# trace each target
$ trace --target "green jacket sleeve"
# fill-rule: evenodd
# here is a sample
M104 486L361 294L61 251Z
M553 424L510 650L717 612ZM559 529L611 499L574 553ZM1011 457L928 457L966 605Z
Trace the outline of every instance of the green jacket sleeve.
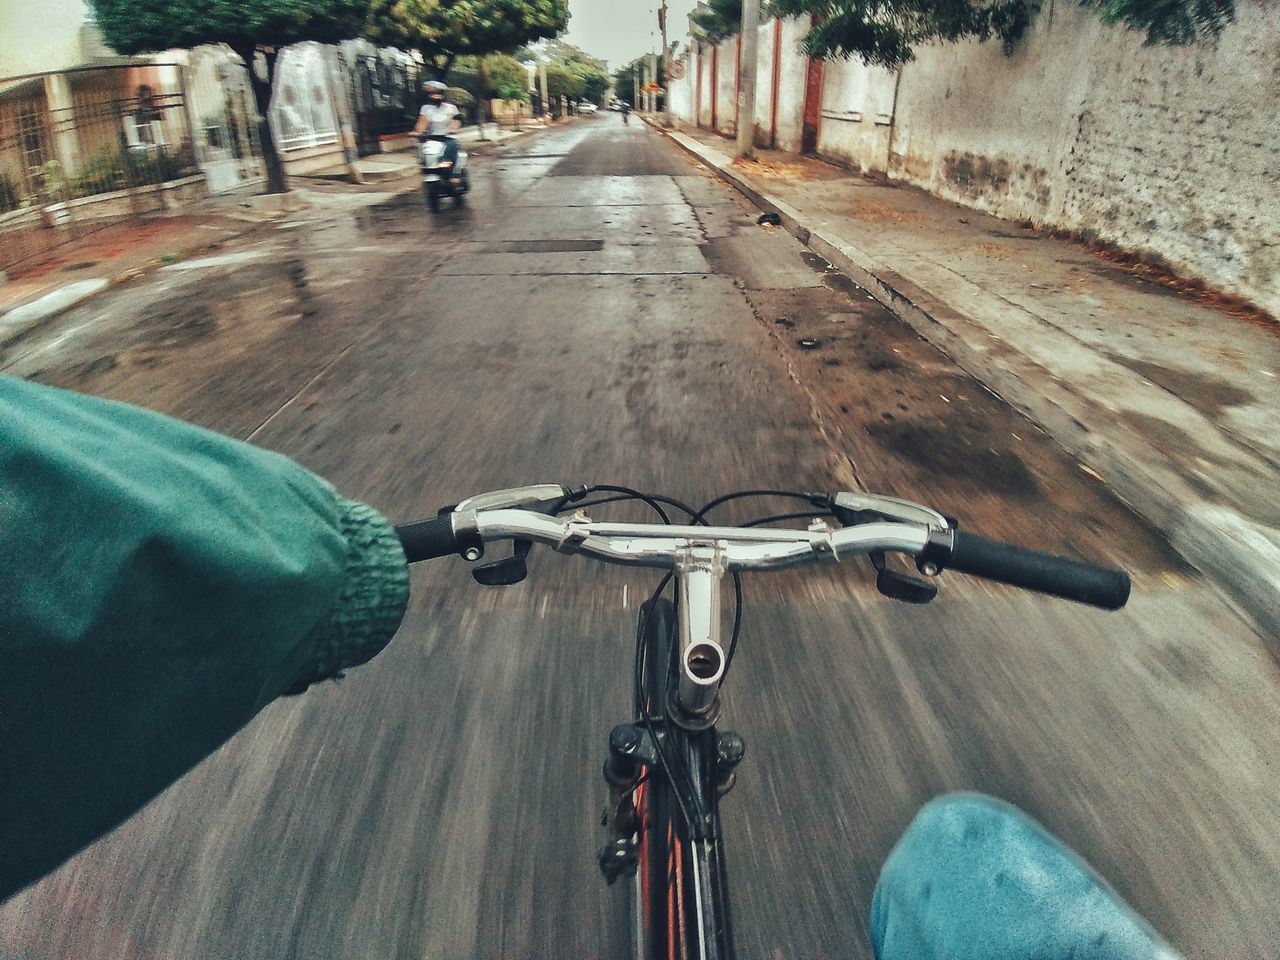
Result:
M369 506L340 498L326 482L284 457L135 407L0 377L0 902L127 818L230 737L273 699L368 660L387 643L401 621L408 597L407 565L392 527Z

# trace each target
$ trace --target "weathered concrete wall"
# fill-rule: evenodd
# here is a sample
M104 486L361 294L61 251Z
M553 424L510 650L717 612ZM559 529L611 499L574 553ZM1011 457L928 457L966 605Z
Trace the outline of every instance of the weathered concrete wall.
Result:
M698 96L698 113L694 122L701 126L709 126L713 115L714 85L713 59L711 49L703 46L697 56L701 80L697 90Z
M883 173L887 169L890 135L894 118L894 102L898 73L880 68L869 68L859 62L833 61L825 64L818 152L842 161L865 172Z
M774 42L774 20L760 24L757 30L757 45L755 123L753 134L756 144L770 146L770 119L772 115L772 93Z
M735 135L736 129L737 57L737 36L727 40L719 46L717 62L716 103L716 128L718 132L727 136Z
M779 107L777 117L777 148L792 151L799 151L801 146L805 89L807 70L807 59L799 46L799 41L808 28L807 19L792 18L782 21L782 54L778 79L779 97Z
M947 44L924 48L900 75L855 61L826 63L818 152L868 173L883 173L1002 217L1075 231L1162 259L1177 271L1251 300L1280 315L1280 9L1261 0L1238 0L1237 19L1218 40L1185 47L1144 47L1141 34L1104 24L1091 12L1065 0L1047 0L1027 39L1011 57L996 43ZM782 149L799 150L802 131L806 60L797 43L807 25L795 19L783 23L776 139ZM756 122L765 143L771 129L773 40L771 22L761 27ZM733 134L734 39L720 47L718 132ZM709 103L699 118L681 113L681 118L711 128ZM709 52L704 55L704 84L710 84Z
M674 116L691 122L695 107L694 98L696 89L694 72L697 66L696 54L682 43L681 50L676 59L680 61L685 69L685 77L678 81L668 80L669 110Z
M777 81L778 106L775 119L773 108L775 39L776 21L770 20L760 25L758 35L756 110L757 142L766 146L773 136L779 149L799 150L802 130L806 61L797 44L806 28L800 20L782 21ZM673 113L682 121L712 129L711 95L713 87L711 46L704 46L700 58L695 44L686 38L688 54L682 53L686 67L686 77L671 84ZM730 137L735 134L737 40L732 38L720 45L718 52L716 122L716 131ZM698 101L698 69L702 71L700 105Z
M928 49L904 69L897 100L890 173L958 201L1003 216L1073 230L1165 259L1174 269L1250 299L1280 315L1280 14L1254 0L1241 0L1236 21L1218 41L1184 48L1143 47L1140 34L1105 25L1073 4L1046 5L1026 45L1009 58L994 44L966 44ZM874 144L851 158L867 169L878 169Z

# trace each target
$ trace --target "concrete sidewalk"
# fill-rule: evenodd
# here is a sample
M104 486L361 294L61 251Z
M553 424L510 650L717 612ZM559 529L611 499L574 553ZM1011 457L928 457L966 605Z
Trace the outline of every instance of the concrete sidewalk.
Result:
M732 161L733 144L709 133L684 129L664 133L766 210L778 213L784 227L873 295L973 375L1038 424L1161 530L1187 559L1226 588L1273 639L1280 639L1280 337L1280 327L1187 297L1172 285L1106 259L1084 247L947 202L910 187L873 182L819 161L763 150L755 163Z

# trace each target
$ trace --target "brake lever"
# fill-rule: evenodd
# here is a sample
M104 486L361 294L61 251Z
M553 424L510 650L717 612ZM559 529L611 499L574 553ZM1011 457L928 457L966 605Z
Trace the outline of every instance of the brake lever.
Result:
M586 496L587 487L571 488L557 484L538 484L480 494L466 499L452 507L445 508L442 513L452 512L506 509L526 509L550 515L567 502L574 502ZM528 575L527 559L532 547L532 540L517 539L513 541L513 555L477 565L471 572L477 583L488 586L510 586L522 582Z
M441 512L465 511L470 510L477 511L507 509L527 509L546 512L567 499L571 501L581 499L586 493L586 487L571 488L558 484L537 484L474 495Z
M937 596L937 587L930 583L887 567L884 551L872 551L868 557L877 574L876 585L878 592L891 599L914 604L927 604Z
M954 521L929 507L909 501L873 494L863 494L844 491L830 496L831 510L843 525L880 520L920 524L933 528L946 529L954 525Z
M513 541L514 551L512 556L477 565L472 571L473 577L478 584L489 586L508 586L520 583L527 577L528 572L526 560L532 548L532 541L521 539Z

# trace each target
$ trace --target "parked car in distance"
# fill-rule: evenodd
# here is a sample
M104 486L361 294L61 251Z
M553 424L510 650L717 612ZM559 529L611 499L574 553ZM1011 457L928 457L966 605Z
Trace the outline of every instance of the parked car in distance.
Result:
M592 115L598 112L598 107L596 104L585 101L578 103L577 110L580 115Z

